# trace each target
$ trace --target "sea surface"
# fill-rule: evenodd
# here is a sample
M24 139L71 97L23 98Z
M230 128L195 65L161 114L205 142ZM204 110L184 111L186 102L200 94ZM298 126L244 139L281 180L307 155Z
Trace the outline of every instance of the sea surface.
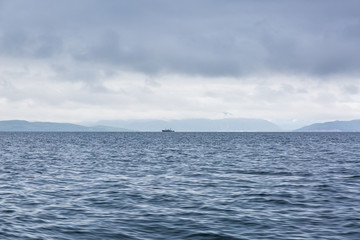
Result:
M58 240L75 239L91 240L114 239L154 240L168 239L310 239L360 239L360 133L61 133L4 133L0 134L0 239L54 239Z

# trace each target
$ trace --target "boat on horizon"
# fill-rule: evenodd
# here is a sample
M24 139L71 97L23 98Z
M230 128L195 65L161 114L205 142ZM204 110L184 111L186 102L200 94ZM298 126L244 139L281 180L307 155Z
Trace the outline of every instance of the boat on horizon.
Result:
M170 128L171 129L163 129L162 132L176 132Z

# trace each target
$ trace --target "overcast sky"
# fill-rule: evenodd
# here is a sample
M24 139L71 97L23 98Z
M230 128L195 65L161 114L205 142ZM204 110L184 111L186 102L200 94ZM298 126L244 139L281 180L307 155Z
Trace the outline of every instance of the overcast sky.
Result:
M104 120L127 119L240 118L261 118L276 122L346 120L360 118L360 0L350 0L186 0L177 1L167 0L60 0L0 0L0 120L15 119L74 122Z

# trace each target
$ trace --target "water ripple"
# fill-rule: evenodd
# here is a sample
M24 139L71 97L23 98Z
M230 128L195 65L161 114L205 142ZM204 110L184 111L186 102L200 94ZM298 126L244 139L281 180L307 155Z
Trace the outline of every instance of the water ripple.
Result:
M171 134L154 133L0 133L0 239L91 239L246 239L360 239L360 151L360 134L320 133L178 133Z

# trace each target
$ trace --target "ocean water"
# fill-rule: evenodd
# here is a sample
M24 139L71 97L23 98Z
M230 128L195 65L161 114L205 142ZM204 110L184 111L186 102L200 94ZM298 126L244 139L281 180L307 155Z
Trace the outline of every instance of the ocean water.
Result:
M151 239L340 239L360 239L360 134L356 133L0 133L0 239L85 239L136 239L140 240Z

